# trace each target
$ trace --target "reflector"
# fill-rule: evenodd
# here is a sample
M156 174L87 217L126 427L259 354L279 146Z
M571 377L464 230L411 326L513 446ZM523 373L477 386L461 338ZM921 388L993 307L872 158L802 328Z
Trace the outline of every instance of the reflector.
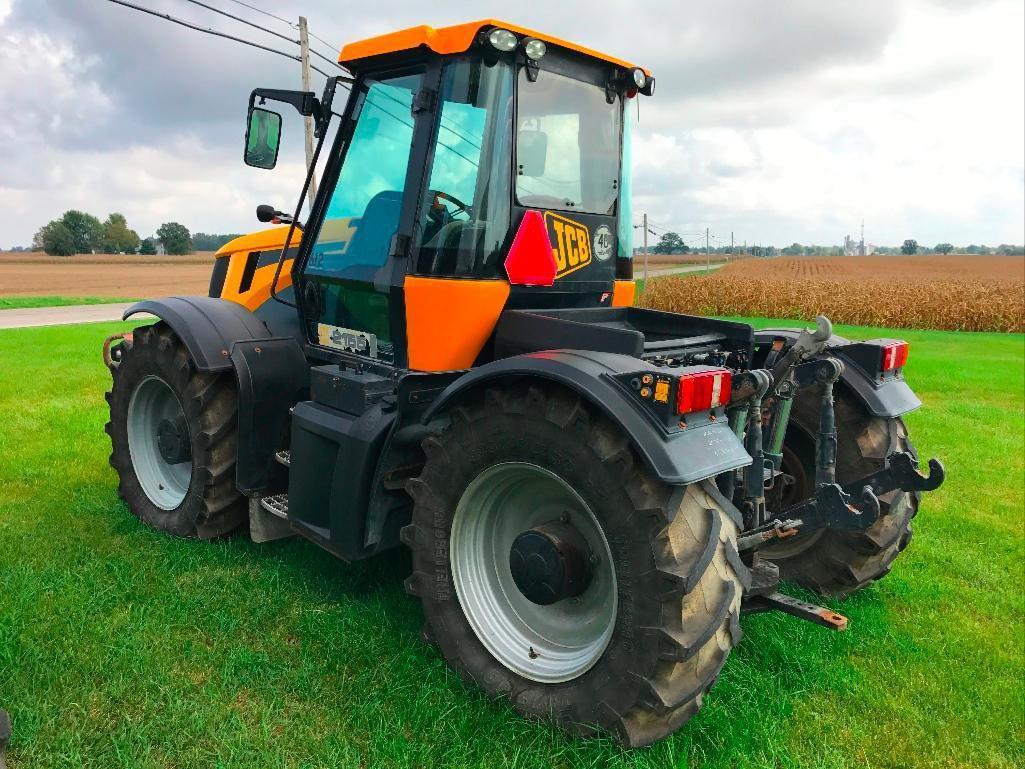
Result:
M557 268L552 244L541 211L529 210L524 214L505 261L505 267L510 284L549 286L553 285Z

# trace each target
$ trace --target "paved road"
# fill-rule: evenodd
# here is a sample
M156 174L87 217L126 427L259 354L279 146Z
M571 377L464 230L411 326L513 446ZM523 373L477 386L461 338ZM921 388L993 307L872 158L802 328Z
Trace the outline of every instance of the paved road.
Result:
M123 313L134 302L88 305L78 305L24 309L12 309L0 310L0 329L15 328L121 320Z
M681 274L695 272L702 272L706 270L705 264L691 264L687 265L665 266L649 266L649 278L677 274ZM644 274L643 261L643 257L634 257L634 277L637 279L643 278ZM715 270L724 265L724 263L714 263L708 266L708 270Z

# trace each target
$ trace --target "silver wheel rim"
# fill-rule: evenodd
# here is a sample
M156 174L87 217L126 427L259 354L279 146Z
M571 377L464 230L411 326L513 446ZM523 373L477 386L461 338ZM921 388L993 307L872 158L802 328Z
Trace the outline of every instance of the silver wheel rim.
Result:
M463 611L476 636L501 664L523 677L545 683L570 681L590 669L604 653L613 634L618 604L616 579L611 551L598 520L579 494L559 476L530 463L512 462L489 467L468 485L456 506L450 537L450 562L456 593ZM544 606L530 602L517 588L510 569L509 553L516 536L537 525L567 519L579 531L593 556L591 581L581 595Z
M179 506L185 497L191 481L192 471L192 460L172 464L165 460L158 447L157 438L159 426L163 420L185 420L184 410L177 396L163 379L151 375L142 380L135 389L129 402L127 420L127 433L129 449L135 473L144 492L152 503L163 510L172 510Z

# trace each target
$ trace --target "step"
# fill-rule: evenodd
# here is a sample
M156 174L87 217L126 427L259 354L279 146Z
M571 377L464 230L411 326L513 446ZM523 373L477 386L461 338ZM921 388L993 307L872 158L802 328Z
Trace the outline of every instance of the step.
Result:
M288 495L285 493L260 498L260 504L262 508L275 515L283 519L288 519Z
M285 466L288 467L290 466L290 450L283 450L276 452L275 457L276 461Z

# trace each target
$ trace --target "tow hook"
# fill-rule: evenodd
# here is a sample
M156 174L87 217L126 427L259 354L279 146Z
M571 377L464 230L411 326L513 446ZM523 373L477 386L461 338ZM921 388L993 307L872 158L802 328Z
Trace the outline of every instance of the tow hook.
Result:
M132 342L132 332L125 332L123 333L115 334L108 337L104 340L102 352L104 364L110 369L116 369L120 364L123 350L119 347L112 350L112 346L116 341L124 340L129 346Z

